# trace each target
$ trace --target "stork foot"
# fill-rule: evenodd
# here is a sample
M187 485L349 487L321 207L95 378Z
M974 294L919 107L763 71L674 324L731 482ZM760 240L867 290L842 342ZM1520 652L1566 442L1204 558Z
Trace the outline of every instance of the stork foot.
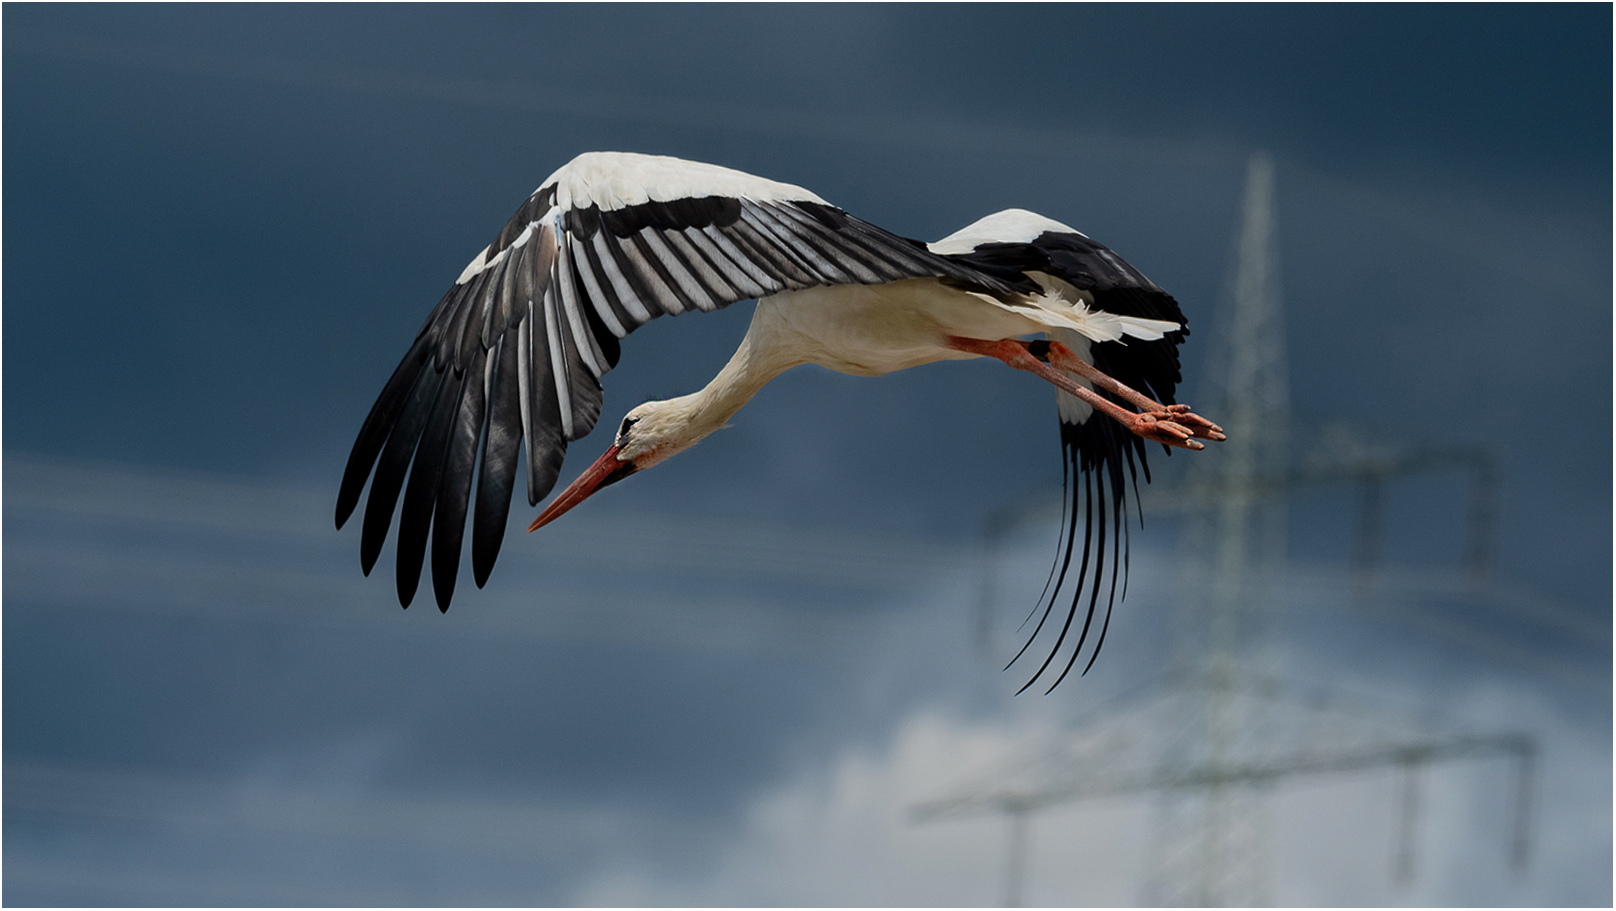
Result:
M1205 445L1195 438L1196 434L1192 429L1179 422L1182 418L1182 414L1163 411L1132 414L1121 422L1134 434L1169 446L1191 450L1203 450Z
M1189 405L1176 404L1161 407L1160 410L1152 409L1146 413L1155 415L1159 421L1164 419L1189 429L1193 437L1218 442L1228 439L1222 428L1214 423L1192 412Z

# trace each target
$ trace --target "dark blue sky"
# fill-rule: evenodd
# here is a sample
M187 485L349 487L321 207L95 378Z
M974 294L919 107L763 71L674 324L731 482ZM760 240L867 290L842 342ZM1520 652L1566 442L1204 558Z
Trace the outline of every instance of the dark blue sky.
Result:
M1609 372L1607 283L1610 91L1602 10L1590 7L1033 7L315 7L19 7L8 13L7 50L7 449L311 479L330 478L370 400L437 295L529 190L559 163L591 147L648 150L711 160L799 183L892 231L929 239L1009 204L1045 211L1107 241L1180 297L1197 335L1185 354L1192 390L1226 270L1244 152L1267 146L1281 161L1280 220L1296 371L1294 403L1303 413L1377 423L1393 436L1447 438L1517 449L1540 476L1520 493L1586 501L1583 484L1608 485L1603 429L1568 421L1550 437L1550 389L1581 389L1604 400ZM1017 378L975 365L868 383L790 376L697 457L662 469L702 480L635 483L647 503L688 490L720 510L727 497L813 522L859 521L967 533L991 504L1051 481L1046 402ZM684 393L706 382L740 334L745 308L717 319L665 322L628 341L626 362L607 386L607 424L642 399ZM849 494L830 499L816 480L792 498L794 457L822 466ZM1569 553L1584 564L1609 552L1596 533ZM892 453L917 442L927 456L895 469ZM1476 360L1481 352L1517 361L1507 375Z
M313 504L334 492L353 432L432 303L542 178L579 151L621 148L711 161L794 183L899 234L933 240L992 210L1021 205L1074 225L1113 247L1179 298L1195 332L1184 350L1190 402L1216 341L1247 155L1260 147L1274 153L1293 403L1301 426L1344 419L1379 441L1487 447L1503 460L1499 576L1589 623L1607 624L1611 592L1611 10L1607 5L266 6L6 5L4 15L4 441L7 463L123 470L297 489ZM635 718L641 735L600 730L544 755L537 790L633 803L657 797L695 816L734 814L810 732L874 741L921 696L806 664L785 675L765 656L713 663L664 655L600 681L586 670L615 656L545 641L542 681L512 645L456 657L367 628L335 638L281 632L233 666L238 628L106 612L114 594L88 595L69 629L42 595L56 547L113 537L7 509L7 760L178 765L225 777L261 759L288 731L287 762L317 779L359 717L379 711L412 751L434 742L414 777L389 753L387 780L417 782L449 767L503 788L527 767L509 755L604 715ZM969 543L991 510L1059 482L1053 402L1046 388L993 364L945 364L871 381L806 369L786 374L701 447L590 501L600 517L647 513ZM694 391L723 363L749 316L745 304L721 314L657 322L625 342L623 363L606 381L605 427L638 402ZM1456 560L1459 484L1399 482L1389 502L1389 559L1436 564ZM358 578L356 530L336 534L316 509L299 549L253 554L292 577L329 559L329 611L386 604L391 580ZM538 536L511 535L489 592L461 591L455 609L501 608L537 575L521 567L567 549L561 523ZM1339 560L1352 518L1349 494L1321 494L1293 508L1293 554ZM427 685L344 670L342 653L365 669L425 661L438 699L418 716L394 705L388 688ZM129 558L142 566L207 566L207 533L191 528ZM635 741L686 757L649 779L598 760L634 754ZM499 713L543 720L538 728L480 740ZM854 734L835 726L836 700L864 698ZM196 653L227 656L174 677L164 662ZM682 734L658 725L699 705L713 712ZM576 445L567 478L606 445L594 437ZM264 694L263 681L304 681L287 702ZM811 616L852 595L822 593L796 608ZM250 544L217 543L219 566L234 565ZM64 724L57 705L115 726ZM263 725L228 721L245 698ZM558 872L548 901L577 899ZM150 702L117 687L115 678L149 686ZM1167 552L1171 535L1141 543Z

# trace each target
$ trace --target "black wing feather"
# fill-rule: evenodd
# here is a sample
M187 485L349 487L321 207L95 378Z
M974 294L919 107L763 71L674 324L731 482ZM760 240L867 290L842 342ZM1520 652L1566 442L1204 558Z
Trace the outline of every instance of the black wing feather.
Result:
M442 373L418 364L413 390L392 431L377 463L364 516L361 541L361 566L367 577L380 554L405 477L441 385Z
M445 459L438 486L432 536L432 569L435 597L440 610L447 612L457 575L463 536L481 431L486 419L484 404L484 366L486 354L478 351L465 371L464 388L458 412L451 427Z
M474 580L479 588L483 587L491 571L503 539L515 480L522 433L517 364L518 331L513 327L505 332L499 343L489 376L487 431L484 435L483 450L479 471L472 544Z
M464 373L446 365L441 374L441 383L414 459L400 510L397 549L397 586L401 606L407 607L412 601L420 579L438 487L442 479L451 430L455 422L468 378Z
M523 341L519 346L519 383L524 358L532 358L533 364L527 369L533 411L527 456L529 473L528 494L529 505L534 506L556 483L569 441L562 432L561 408L554 371L547 354L536 347L547 344L542 337L534 338L541 331L535 327L542 324L530 320L522 324ZM547 292L545 296L545 311L554 310L553 293Z
M347 462L336 505L336 526L341 529L356 507L368 476L415 388L420 363L426 356L426 342L423 334L415 343L389 379L365 420Z

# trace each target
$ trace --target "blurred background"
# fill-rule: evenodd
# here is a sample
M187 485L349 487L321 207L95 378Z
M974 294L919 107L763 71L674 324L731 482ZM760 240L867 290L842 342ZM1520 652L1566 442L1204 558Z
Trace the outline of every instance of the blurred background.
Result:
M1030 904L1609 905L1611 901L1611 9L1606 6L7 6L4 10L4 896L7 905L956 905ZM1104 241L1177 296L1190 320L1183 398L1246 440L1161 460L1132 544L1131 582L1091 673L1014 697L1029 669L1002 671L1054 553L1061 475L1053 394L996 363L940 364L870 381L803 367L784 375L695 452L617 486L533 537L520 507L488 588L462 587L451 611L398 610L389 570L359 574L357 528L332 529L335 487L359 422L433 303L537 183L572 156L594 148L676 154L796 183L897 234L931 240L1010 205L1035 209ZM749 303L712 315L659 321L626 341L597 433L576 445L564 482L596 455L627 408L701 387L745 333Z

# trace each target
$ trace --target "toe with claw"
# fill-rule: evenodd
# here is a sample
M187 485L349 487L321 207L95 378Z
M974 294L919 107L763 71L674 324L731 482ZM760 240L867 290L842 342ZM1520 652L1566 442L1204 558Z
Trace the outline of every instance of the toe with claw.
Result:
M1165 406L1164 412L1151 412L1160 420L1168 420L1190 429L1192 436L1216 442L1225 441L1227 437L1221 427L1191 411L1190 406L1182 404Z
M1204 444L1194 439L1195 433L1189 428L1178 422L1182 415L1160 412L1137 414L1129 424L1129 429L1137 435L1166 445L1193 450L1204 449Z

